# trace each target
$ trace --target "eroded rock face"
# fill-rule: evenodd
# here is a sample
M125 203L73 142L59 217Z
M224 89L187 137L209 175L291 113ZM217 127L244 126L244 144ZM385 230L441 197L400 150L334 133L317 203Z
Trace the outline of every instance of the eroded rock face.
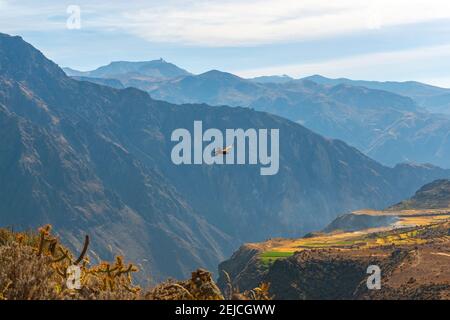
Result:
M263 276L267 271L263 266L259 264L259 256L260 250L243 245L240 249L236 251L230 259L220 263L219 268L218 286L225 292L230 284L234 287L240 290L250 290L258 286L262 282Z

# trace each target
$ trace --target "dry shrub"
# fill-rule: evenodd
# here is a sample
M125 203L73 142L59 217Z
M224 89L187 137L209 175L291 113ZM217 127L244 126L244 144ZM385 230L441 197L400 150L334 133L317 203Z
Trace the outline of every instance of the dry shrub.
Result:
M90 267L89 259L85 256L89 245L89 237L86 236L83 248L76 258L68 249L61 245L58 239L51 235L51 226L47 225L39 229L38 233L27 232L18 233L5 229L0 229L0 300L47 300L65 299L88 300L127 300L140 299L163 300L223 300L224 297L214 281L210 272L200 269L192 273L191 279L184 281L168 280L143 293L140 287L134 285L132 275L139 270L132 264L126 264L122 257L118 256L113 263L106 262ZM269 286L264 284L259 287L241 294L232 288L232 298L265 300L269 298L268 292ZM81 270L80 289L69 289L67 283L69 276L67 272L69 266L78 265Z
M89 261L85 256L89 243L89 237L86 237L83 249L77 258L66 248L60 244L58 238L51 236L51 226L47 225L39 229L39 234L27 233L16 233L6 229L0 229L0 299L26 300L33 299L106 299L110 300L115 299L126 300L139 298L140 288L133 285L131 273L138 271L136 267L131 264L126 265L121 257L117 257L114 264L103 262L97 266L89 267ZM68 276L67 272L68 266L78 265L82 271L81 282L81 290L68 289L67 284Z
M45 256L38 257L32 247L24 246L16 242L13 242L0 247L0 299L32 300L39 299L58 299L59 294L57 289L60 282L56 279L54 270L50 266L51 261L49 257Z
M211 273L202 269L199 269L192 273L191 279L184 281L179 281L169 280L157 286L149 291L145 296L147 299L156 300L224 300L224 297L215 283L212 278Z

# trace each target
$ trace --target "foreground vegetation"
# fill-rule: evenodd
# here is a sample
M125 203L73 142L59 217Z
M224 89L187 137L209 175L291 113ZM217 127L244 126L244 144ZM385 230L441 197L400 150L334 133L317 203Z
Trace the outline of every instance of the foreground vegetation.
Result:
M222 293L213 280L211 274L207 271L200 269L192 273L191 279L184 281L170 280L145 290L133 283L133 275L140 271L133 263L126 263L123 257L117 256L114 262L103 262L92 266L87 255L90 239L86 236L83 247L79 255L75 255L60 243L58 239L51 234L51 226L47 225L39 229L39 233L31 232L16 232L6 229L0 229L0 300L27 300L44 299L48 300L65 299L73 299L90 300L94 299L131 300L143 299L152 300L213 300L234 299L251 300L249 299L265 300L269 299L268 291L269 287L266 283L254 289L241 293L229 283L226 292ZM74 281L73 274L69 271L71 266L77 266L81 271L79 279L80 287L74 290L70 284Z

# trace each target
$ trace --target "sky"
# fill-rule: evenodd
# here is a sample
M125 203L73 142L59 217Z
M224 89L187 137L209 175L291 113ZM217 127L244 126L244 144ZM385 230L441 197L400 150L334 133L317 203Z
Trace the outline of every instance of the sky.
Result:
M450 88L450 1L446 0L265 0L193 0L135 1L111 0L107 1L61 0L0 0L0 32L21 36L58 64L81 70L91 70L115 60L142 61L162 58L194 73L201 73L213 69L230 72L243 77L286 74L296 78L317 74L334 78L343 77L354 79L389 81L415 80ZM73 28L73 5L80 9L79 28Z

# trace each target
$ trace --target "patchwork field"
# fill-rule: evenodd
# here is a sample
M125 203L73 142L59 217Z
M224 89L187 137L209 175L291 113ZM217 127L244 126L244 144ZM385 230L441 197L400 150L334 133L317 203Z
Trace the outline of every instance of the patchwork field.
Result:
M403 246L424 244L430 241L439 241L437 238L427 239L422 235L443 224L448 224L450 220L450 209L433 209L429 210L412 210L390 211L363 210L353 212L352 215L387 216L395 216L398 221L382 227L365 229L351 232L342 232L338 230L331 233L317 233L307 237L295 239L272 239L263 243L251 244L252 247L261 251L260 257L261 261L264 265L268 265L277 260L292 256L296 252L311 249L320 249L333 248L343 250L349 250L380 247L387 246ZM445 241L450 239L450 236L444 236L441 240Z

